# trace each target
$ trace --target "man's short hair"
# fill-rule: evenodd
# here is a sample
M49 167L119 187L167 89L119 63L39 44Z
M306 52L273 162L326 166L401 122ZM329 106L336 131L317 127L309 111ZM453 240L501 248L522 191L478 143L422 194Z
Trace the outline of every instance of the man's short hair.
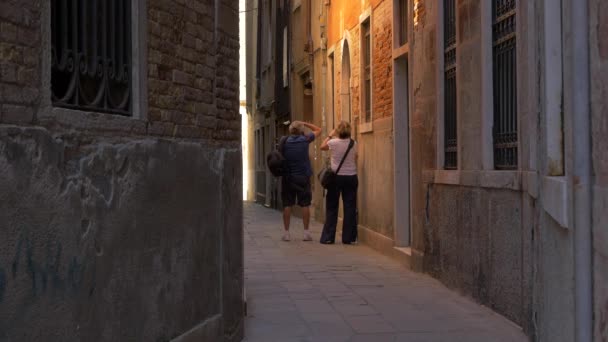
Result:
M292 122L289 127L289 133L292 135L300 135L304 134L303 126L300 122L294 121L296 122Z

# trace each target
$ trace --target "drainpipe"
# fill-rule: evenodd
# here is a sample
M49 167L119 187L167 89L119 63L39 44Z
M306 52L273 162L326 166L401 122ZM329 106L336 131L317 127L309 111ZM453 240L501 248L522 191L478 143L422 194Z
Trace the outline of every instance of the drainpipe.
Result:
M573 141L572 151L573 157L573 177L574 219L575 303L575 333L577 342L591 342L593 333L592 265L591 196L591 153L589 75L589 0L584 0L572 1L572 19L571 23L572 31L572 68L573 110L571 118Z

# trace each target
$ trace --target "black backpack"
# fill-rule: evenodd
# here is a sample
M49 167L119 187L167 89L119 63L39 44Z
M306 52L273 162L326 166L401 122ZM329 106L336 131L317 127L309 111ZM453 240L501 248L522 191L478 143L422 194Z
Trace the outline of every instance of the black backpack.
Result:
M285 143L287 139L287 136L283 136L277 145L277 148L269 153L268 154L266 159L268 168L273 175L273 176L278 177L286 176L288 172L288 168L287 161L283 155L283 148Z

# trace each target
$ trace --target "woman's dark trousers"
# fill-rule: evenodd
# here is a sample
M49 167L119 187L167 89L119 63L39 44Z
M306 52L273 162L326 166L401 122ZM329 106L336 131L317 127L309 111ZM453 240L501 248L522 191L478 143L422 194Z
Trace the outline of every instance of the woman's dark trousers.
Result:
M342 243L351 243L357 241L357 200L358 178L355 174L354 176L337 176L333 185L327 189L326 202L326 218L321 238L321 243L334 243L335 239L338 216L340 194L343 200L344 214L342 237Z

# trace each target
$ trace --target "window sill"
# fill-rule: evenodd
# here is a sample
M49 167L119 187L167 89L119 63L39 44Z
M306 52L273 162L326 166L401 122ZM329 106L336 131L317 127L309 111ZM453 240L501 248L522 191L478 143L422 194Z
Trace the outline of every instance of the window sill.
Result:
M79 131L103 131L122 132L132 134L146 134L147 130L147 122L138 118L136 113L132 116L126 116L96 112L75 110L57 107L51 107L51 110L46 111L42 111L38 118L42 125L46 125L57 124L61 126L68 126Z
M373 132L373 123L371 122L366 122L368 123L363 123L359 125L359 132L362 134L369 133Z
M522 172L518 171L507 171L479 170L475 171L471 170L423 170L423 182L429 184L459 185L460 186L501 189L505 189L519 191L524 190L522 184Z

